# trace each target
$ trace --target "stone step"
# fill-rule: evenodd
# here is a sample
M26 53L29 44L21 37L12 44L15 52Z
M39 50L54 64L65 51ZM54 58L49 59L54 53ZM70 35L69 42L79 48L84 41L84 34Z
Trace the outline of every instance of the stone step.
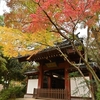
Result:
M33 95L31 94L26 94L25 93L24 98L33 98Z

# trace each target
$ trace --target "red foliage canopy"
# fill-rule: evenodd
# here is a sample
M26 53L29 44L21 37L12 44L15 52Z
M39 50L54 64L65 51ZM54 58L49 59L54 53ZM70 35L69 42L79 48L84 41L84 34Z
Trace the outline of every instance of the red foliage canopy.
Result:
M30 15L32 19L32 21L29 27L29 31L30 30L33 32L38 31L42 29L51 29L49 30L54 29L52 30L57 29L61 29L61 28L65 30L67 32L71 32L69 33L73 32L73 28L75 28L76 24L79 23L84 22L84 25L89 25L87 26L91 27L96 23L98 19L98 15L100 11L100 0L33 0L33 1L37 6L36 12Z

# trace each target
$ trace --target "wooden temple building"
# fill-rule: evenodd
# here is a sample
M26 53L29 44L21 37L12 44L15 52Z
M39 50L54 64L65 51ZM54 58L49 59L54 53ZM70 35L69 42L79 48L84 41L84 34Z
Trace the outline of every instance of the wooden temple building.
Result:
M30 75L32 79L32 76L36 77L37 82L35 81L36 84L35 85L37 84L37 87L35 88L29 88L32 89L32 93L25 93L31 95L32 94L34 98L50 98L54 100L56 99L63 100L84 100L83 97L89 100L91 99L91 95L87 87L86 88L86 83L83 87L83 83L81 87L80 85L80 81L82 84L82 77L78 74L79 75L75 76L74 77L74 73L78 72L77 71L74 67L69 64L66 60L56 48L57 47L52 47L45 49L32 56L29 61L34 61L39 62L38 70L34 70L26 73L26 74L30 80ZM89 80L93 79L92 78L92 76L88 71L82 61L80 63L80 58L70 43L66 41L63 42L57 45L66 56L67 54L68 59L72 62L74 62L79 66L81 70L84 74L85 77ZM25 57L20 57L18 58L20 62L25 61L27 61L27 58L30 56L23 56ZM96 71L96 68L95 63L90 62L92 68L93 67ZM94 91L93 85L91 85L91 90ZM31 86L35 84L33 83L27 83L30 84ZM81 53L84 54L84 52L82 49ZM79 85L81 89L76 88L78 87ZM77 46L79 45L77 44L76 44ZM73 74L71 74L72 72ZM76 90L78 91L75 91Z

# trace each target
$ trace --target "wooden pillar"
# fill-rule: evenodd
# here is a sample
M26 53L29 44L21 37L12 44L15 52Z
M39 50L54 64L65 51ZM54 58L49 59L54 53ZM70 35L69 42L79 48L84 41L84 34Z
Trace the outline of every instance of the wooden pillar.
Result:
M39 89L43 88L43 67L41 66L39 66L39 70L38 81L38 87Z
M65 70L65 87L67 94L66 92L67 98L66 96L67 100L71 100L71 94L70 81L69 73L66 67Z
M51 77L48 77L48 89L51 89Z
M51 89L52 88L51 84L52 86L51 82L52 84L52 73L50 73L50 76L48 78L48 88Z
M28 85L29 75L27 75L26 80L27 85L26 88L27 86L26 93L27 95Z

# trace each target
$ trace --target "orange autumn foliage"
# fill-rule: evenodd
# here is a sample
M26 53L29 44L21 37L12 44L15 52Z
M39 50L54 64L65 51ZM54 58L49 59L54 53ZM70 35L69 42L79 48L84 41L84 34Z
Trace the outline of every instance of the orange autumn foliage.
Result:
M42 30L42 31L35 34L23 33L20 31L15 29L4 27L0 27L0 46L4 47L3 48L3 52L4 56L13 57L21 56L22 55L28 55L33 54L34 51L34 54L43 49L49 46L53 46L55 42L60 41L62 40L57 36L56 38L53 33L52 36L50 33L44 30Z

